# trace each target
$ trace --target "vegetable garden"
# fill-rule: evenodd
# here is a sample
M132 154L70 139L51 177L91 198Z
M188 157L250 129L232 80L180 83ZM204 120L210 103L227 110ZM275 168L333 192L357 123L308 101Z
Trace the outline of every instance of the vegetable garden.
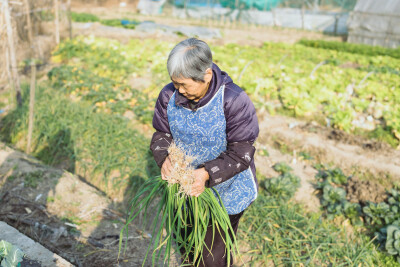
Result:
M399 81L399 58L394 55L362 55L321 48L311 48L301 44L312 45L304 41L297 45L290 45L267 43L261 48L243 47L234 44L213 47L215 61L239 83L253 99L259 109L265 109L273 114L277 112L316 121L348 132L367 135L388 143L394 147L399 146L400 132L400 124L398 116L400 110L398 85ZM159 88L169 81L165 67L165 61L172 44L154 40L135 40L126 45L122 45L115 41L87 37L64 42L53 55L55 62L69 62L52 71L49 75L54 78L55 86L77 97L92 101L97 106L104 107L106 111L121 112L127 109L130 100L143 112L151 110ZM135 103L136 95L127 98L121 87L132 77L152 76L152 84L143 92L145 96ZM138 116L143 121L149 121L152 114ZM113 86L113 92L103 90ZM102 88L94 88L100 83L104 84Z
M45 80L40 83L36 105L33 155L49 165L58 166L62 163L70 170L84 177L112 197L128 202L139 185L158 174L158 170L148 152L149 135L155 101L161 88L170 81L166 69L167 56L175 43L152 39L132 40L126 44L110 39L82 36L61 43L52 53L52 62L57 65L49 71ZM241 46L233 44L212 46L214 61L234 79L251 97L259 113L280 114L318 123L330 127L384 142L397 149L400 144L400 58L397 50L372 51L363 46L345 51L341 44L303 41L294 45L266 43L261 47ZM259 174L260 189L258 198L244 216L239 229L239 236L242 260L252 266L400 266L400 188L395 185L387 190L387 198L381 202L354 203L346 199L346 187L352 176L336 166L310 160L318 172L315 178L316 191L321 200L321 212L308 212L292 199L301 181L284 162L275 164L273 168L279 176L271 178ZM23 149L27 130L28 106L26 101L21 108L12 111L2 119L1 136L3 140ZM145 86L139 84L140 78L148 79L150 83ZM268 157L268 152L259 151L257 157ZM235 262L241 267L240 259ZM162 243L163 237L157 237Z

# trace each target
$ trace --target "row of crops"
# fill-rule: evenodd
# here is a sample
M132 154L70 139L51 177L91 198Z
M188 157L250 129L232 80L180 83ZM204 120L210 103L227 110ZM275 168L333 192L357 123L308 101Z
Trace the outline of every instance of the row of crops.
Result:
M212 46L215 62L233 78L250 96L259 110L266 110L273 114L277 112L316 121L322 124L338 128L350 133L361 134L384 141L395 147L399 146L400 132L400 59L395 57L363 55L327 49L310 47L300 44L292 45L268 43L260 48L230 44L223 46ZM98 107L110 112L122 113L126 110L137 107L140 119L145 123L151 120L153 104L160 90L169 80L166 68L166 59L174 44L156 40L133 40L125 45L113 40L90 37L81 37L61 44L55 52L52 60L64 64L52 71L49 75L56 87L80 99L88 100ZM142 92L140 98L135 91L134 77L148 77L150 84Z
M104 25L115 27L120 27L128 29L135 29L136 25L140 23L134 20L124 19L123 20L117 19L101 19L97 16L89 13L81 13L71 12L71 17L72 21L79 22L98 22Z
M110 195L122 195L130 199L132 185L157 173L157 169L148 151L148 140L135 129L137 123L150 126L156 97L160 90L169 80L166 65L167 56L174 44L156 40L133 40L127 44L122 44L114 40L91 37L79 37L60 44L54 52L52 59L57 65L48 73L49 81L42 83L37 96L34 137L37 142L32 154L51 165L56 165L67 158L71 161L71 170L85 177ZM354 133L370 134L395 146L399 145L398 135L400 131L399 118L400 111L399 78L399 59L387 55L375 56L339 52L333 49L313 48L306 45L267 44L260 48L234 45L212 46L215 62L233 78L251 97L259 110L266 110L272 113L282 113L313 120ZM239 239L244 241L249 248L246 255L257 266L273 263L278 266L283 265L303 264L311 266L396 266L396 259L390 256L399 254L398 216L387 218L388 214L396 214L395 207L400 199L391 191L391 203L371 203L363 207L347 202L342 189L348 178L337 171L320 168L319 182L323 211L316 213L306 213L301 206L290 201L300 182L285 165L276 165L276 169L282 175L269 179L260 179L260 196L244 216ZM27 131L28 103L24 102L23 108L13 111L3 120L2 137L5 141L24 146L22 141ZM333 218L349 219L357 231L350 236ZM146 86L137 84L141 77L150 80ZM134 112L134 123L126 118L126 114ZM372 241L375 232L380 234Z
M149 140L140 133L126 118L109 114L99 113L90 104L81 102L73 102L69 97L59 93L47 84L41 84L36 95L35 115L34 119L35 125L32 136L35 141L32 147L32 155L46 164L53 166L60 166L69 171L87 178L89 182L105 192L111 197L121 200L126 195L131 194L133 189L144 179L157 174L158 168L150 155L148 147ZM11 111L1 120L0 135L2 141L14 144L23 151L26 146L26 139L28 128L28 122L29 86L25 85L23 93L25 97L22 107Z

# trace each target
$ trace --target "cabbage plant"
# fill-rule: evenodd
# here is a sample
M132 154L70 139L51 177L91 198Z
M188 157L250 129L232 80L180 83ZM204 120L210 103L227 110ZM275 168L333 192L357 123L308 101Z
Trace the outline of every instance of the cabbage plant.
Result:
M345 201L343 205L343 212L345 216L345 217L349 219L353 225L357 225L359 226L363 224L363 223L360 217L361 215L361 208L359 204L357 203L351 203L347 201Z
M268 194L275 197L282 199L289 199L293 196L300 185L300 178L290 173L286 173L277 177L266 179L266 180L262 185Z
M398 256L397 257L397 259L400 264L400 228L399 226L391 225L387 227L387 237L386 241L385 248L390 255Z
M368 205L363 208L363 211L365 215L367 223L373 225L386 225L392 223L395 219L395 214L391 211L390 207L387 203L383 202L377 204L375 203L369 202Z
M284 162L280 162L278 163L277 163L273 165L273 169L277 172L281 174L285 174L288 173L293 170L289 165Z
M19 248L4 240L0 240L0 261L1 267L13 267L20 266L20 262L21 262L24 255L24 254Z

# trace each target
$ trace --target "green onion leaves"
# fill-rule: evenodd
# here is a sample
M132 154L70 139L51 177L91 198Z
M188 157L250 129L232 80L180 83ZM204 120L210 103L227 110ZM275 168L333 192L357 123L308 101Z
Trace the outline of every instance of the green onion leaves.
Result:
M163 263L169 264L173 245L176 245L176 249L182 252L181 258L184 263L190 262L196 266L198 266L202 260L204 251L211 252L213 244L208 247L204 240L209 226L214 236L218 234L222 237L226 246L226 255L228 266L230 266L232 259L232 254L236 254L238 249L234 232L230 223L229 217L224 207L220 203L215 196L212 189L208 188L198 197L189 196L182 192L179 184L174 184L170 185L159 177L154 177L145 182L131 202L129 214L125 225L121 231L120 237L119 249L121 253L122 242L122 238L124 234L128 235L128 225L134 221L140 213L144 213L145 221L150 213L156 212L156 216L154 216L150 225L152 230L149 248L143 261L143 266L148 256L148 254L152 249L152 263L154 267L159 261L164 247L164 252ZM155 209L152 204L156 200L158 202ZM217 195L219 194L214 190Z

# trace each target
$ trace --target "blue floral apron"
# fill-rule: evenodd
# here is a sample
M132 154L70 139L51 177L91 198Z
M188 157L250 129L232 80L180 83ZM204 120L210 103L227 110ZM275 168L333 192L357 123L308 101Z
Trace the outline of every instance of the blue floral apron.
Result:
M195 111L179 106L175 105L175 92L168 103L167 112L170 129L176 144L188 154L194 157L193 167L197 168L201 164L216 158L227 148L226 131L226 121L223 108L224 102L224 84L209 102ZM254 177L250 168L249 168L226 181L215 186L214 187L218 192L225 207L229 215L238 214L248 207L257 197L257 191Z

